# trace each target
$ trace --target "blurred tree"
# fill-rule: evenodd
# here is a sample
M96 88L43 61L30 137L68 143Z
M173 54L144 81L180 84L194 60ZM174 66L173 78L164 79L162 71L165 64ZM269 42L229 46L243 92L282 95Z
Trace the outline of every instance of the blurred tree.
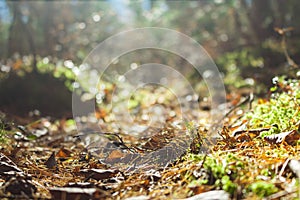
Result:
M6 6L8 18L0 14L0 55L3 64L8 59L8 65L13 66L13 73L23 67L23 72L31 72L32 70L25 68L29 66L34 69L44 67L48 69L50 64L54 64L53 73L56 78L59 66L67 60L71 60L76 66L80 65L89 52L105 39L123 30L138 27L163 27L177 30L197 40L209 53L217 63L220 70L231 75L230 80L235 80L240 75L244 78L252 78L259 82L269 83L275 74L285 73L289 70L281 44L281 36L275 32L274 28L294 27L293 31L288 33L288 51L292 59L300 64L300 57L296 56L300 50L300 28L298 24L300 17L298 13L300 6L300 1L296 0L225 0L189 1L126 1L118 2L111 0L110 1L96 2L66 1L68 2L46 1L31 2L27 1L6 1L1 3ZM133 62L146 62L151 60L172 66L175 65L185 69L192 68L185 60L165 52L155 51L148 53L144 51L137 51L128 55L124 55L116 65L126 68ZM39 63L45 63L38 66Z
M116 13L114 13L107 2L91 2L87 3L79 2L47 2L49 1L32 2L28 1L16 2L7 1L7 5L12 16L10 24L7 50L8 54L8 58L11 57L16 53L23 55L33 54L36 50L40 56L50 56L65 60L70 59L77 61L82 60L92 48L118 30L122 27L118 21ZM5 52L1 52L2 58ZM1 23L5 23L3 20Z
M118 9L114 9L118 6L105 2L46 2L14 2L6 1L12 16L10 25L7 51L10 58L16 51L22 55L32 54L36 51L41 56L51 56L66 60L67 58L80 63L90 50L103 40L117 32L132 27L140 27L151 26L171 28L191 36L198 41L206 48L214 59L228 52L239 51L244 48L251 48L255 56L263 56L265 66L272 66L279 65L285 61L280 51L280 37L274 30L275 27L284 27L293 26L294 30L291 35L290 40L299 44L298 38L300 31L297 25L299 19L297 12L300 7L300 2L296 0L285 1L281 0L276 1L268 0L264 1L256 0L233 0L225 1L221 0L195 1L190 2L182 1L149 1L141 1L129 2ZM295 46L290 53L294 54L298 52ZM2 52L0 56L4 56L6 52ZM2 26L5 21L1 21Z
M31 24L32 23L32 19L30 15L28 14L30 8L25 4L20 3L16 4L8 4L8 5L12 11L13 18L9 29L8 45L7 48L8 53L8 57L12 57L15 53L18 53L22 55L32 54L33 56L33 64L35 70L36 66L36 49L33 36Z

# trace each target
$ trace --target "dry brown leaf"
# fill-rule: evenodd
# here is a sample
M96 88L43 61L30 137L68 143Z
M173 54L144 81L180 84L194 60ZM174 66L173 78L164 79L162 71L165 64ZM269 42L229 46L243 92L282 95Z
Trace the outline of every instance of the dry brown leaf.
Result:
M24 194L30 199L32 198L37 190L36 186L32 183L31 177L15 176L11 177L7 180L4 186L5 190L5 192L15 195L19 195L24 198ZM15 198L18 199L20 198Z
M84 169L79 171L84 174L87 179L91 178L97 180L102 180L110 178L117 174L120 171L116 170L112 170L98 169Z
M57 163L55 157L55 153L54 151L45 163L45 164L49 170L50 169L51 169L55 167L56 165L57 167Z
M71 151L66 149L63 147L58 151L58 154L57 152L56 157L62 158L66 158L70 157L72 152Z
M0 175L6 175L20 173L18 174L23 174L23 171L19 168L18 168L16 164L6 156L4 154L0 153Z
M285 142L290 145L292 145L297 141L300 139L300 134L295 130L290 130L292 131L283 132L278 134L274 134L267 136L263 137L265 138L263 139L271 144L279 144L283 142Z

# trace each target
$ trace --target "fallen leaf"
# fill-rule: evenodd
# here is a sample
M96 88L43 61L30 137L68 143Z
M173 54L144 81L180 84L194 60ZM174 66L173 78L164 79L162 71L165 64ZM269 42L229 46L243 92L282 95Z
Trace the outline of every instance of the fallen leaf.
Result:
M74 183L76 182L71 182L64 186L65 187L72 187L79 188L77 187L84 188L89 188L94 187L94 184L89 182L82 182Z
M119 150L113 150L105 160L106 163L115 163L115 162L120 160L121 158L125 156L126 155Z
M22 174L23 174L23 172L19 167L18 169L17 165L6 156L4 154L0 153L0 175L13 175L17 173Z
M71 151L66 149L63 147L58 151L58 154L57 152L56 157L61 158L66 158L70 157L72 152Z
M120 171L116 170L112 170L96 169L84 169L79 171L84 174L87 179L91 178L97 180L102 180L110 178L117 174Z
M45 163L45 164L49 170L50 169L51 169L55 167L56 166L57 166L56 160L55 157L55 153L54 151Z
M265 140L271 144L277 144L281 143L285 141L286 142L290 145L294 144L294 143L300 139L300 134L295 130L290 130L292 131L283 132L278 134L274 134L267 136L264 137L264 141Z
M113 150L106 159L114 159L121 158L125 156L125 154L121 152L122 151L115 149L117 150Z
M23 199L25 193L27 197L29 197L28 199L32 198L37 190L36 186L33 184L30 177L16 176L12 176L14 177L10 177L6 182L4 187L6 192L10 193L14 195L22 195Z
M162 148L172 141L172 137L173 139L175 136L174 131L172 129L170 130L166 128L163 130L162 130L158 133L150 137L142 146L143 149L150 150L157 150Z

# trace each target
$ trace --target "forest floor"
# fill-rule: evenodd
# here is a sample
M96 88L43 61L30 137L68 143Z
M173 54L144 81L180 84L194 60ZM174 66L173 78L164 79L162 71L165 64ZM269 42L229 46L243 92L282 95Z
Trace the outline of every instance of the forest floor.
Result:
M288 80L279 78L274 81L275 85L271 90L270 97L265 99L252 99L252 95L243 97L235 92L228 96L228 103L229 109L222 122L223 126L215 132L218 137L210 137L212 126L206 120L210 115L210 107L202 106L202 112L190 113L198 121L182 123L178 121L176 105L166 97L163 101L165 107L164 111L157 110L163 118L164 127L150 126L140 132L144 134L138 138L121 130L130 127L133 132L142 128L126 121L117 128L114 119L104 110L98 110L95 117L80 119L84 127L80 130L86 130L86 134L78 133L74 119L28 118L24 119L15 117L13 122L5 116L1 117L0 137L1 141L0 166L0 199L125 199L129 200L170 199L299 199L300 153L299 133L300 117L300 82L296 80ZM108 132L98 132L96 126L100 125L94 121L100 121L101 130ZM132 112L139 112L133 101ZM141 106L145 107L152 102L144 102ZM162 94L157 90L158 96ZM144 115L140 113L143 120ZM192 135L192 140L188 139Z

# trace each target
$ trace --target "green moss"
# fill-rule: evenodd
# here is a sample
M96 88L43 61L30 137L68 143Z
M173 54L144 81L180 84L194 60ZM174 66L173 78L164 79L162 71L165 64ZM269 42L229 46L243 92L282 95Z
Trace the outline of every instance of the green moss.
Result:
M247 155L242 149L230 153L222 151L213 152L205 157L204 155L199 155L189 154L186 159L199 163L205 159L205 162L200 166L206 175L195 177L193 173L188 172L190 184L189 186L206 185L212 186L216 189L221 189L226 191L233 195L240 195L243 197L250 197L255 196L261 198L268 196L279 191L279 186L277 187L272 181L278 174L271 164L267 164L266 160L279 159L283 160L290 157L291 153L290 149L284 148L269 148L262 149L263 155L254 158L252 154ZM249 129L262 128L271 128L261 133L261 137L272 134L293 130L299 130L300 118L300 80L289 80L285 78L279 77L274 80L275 85L272 89L271 97L267 100L258 100L252 111L247 113L241 120L247 119ZM258 138L257 148L264 147ZM253 152L255 156L257 152L254 148ZM252 151L250 147L247 151ZM237 189L239 186L240 190Z
M237 184L233 183L228 175L224 176L221 179L222 189L230 193L231 194L235 193L234 192L237 188Z
M298 130L298 123L300 120L300 113L299 115L300 107L300 85L298 80L286 80L282 78L275 78L274 82L277 84L270 90L277 93L273 93L269 101L266 102L262 101L257 104L253 111L246 114L245 118L249 120L249 127L254 128L262 128L271 127L269 131L262 132L261 136L264 136L282 132L292 130Z
M264 181L258 181L253 183L249 186L248 190L252 192L258 196L261 197L265 197L270 195L278 191L278 188L272 183L271 183Z
M243 162L238 159L235 155L231 154L223 155L221 156L217 154L215 155L206 156L205 161L203 165L204 170L210 175L202 177L196 179L192 179L189 186L212 184L218 189L222 189L232 194L236 191L237 185L238 184L234 182L236 178L243 173L241 170L244 166ZM190 154L188 159L191 159L198 162L203 161L204 157L203 155L198 155Z

